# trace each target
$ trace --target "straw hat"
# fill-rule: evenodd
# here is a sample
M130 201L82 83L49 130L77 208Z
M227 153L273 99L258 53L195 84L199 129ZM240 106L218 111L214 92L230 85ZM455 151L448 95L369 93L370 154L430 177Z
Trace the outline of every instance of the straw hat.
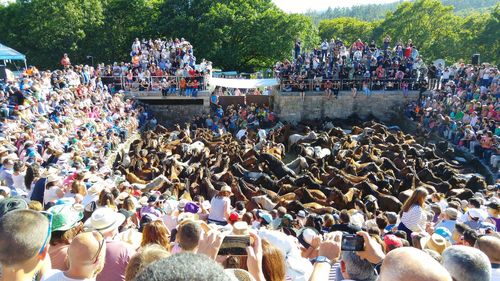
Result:
M430 249L442 254L443 252L446 248L451 246L451 243L448 241L442 236L436 233L435 233L430 236L425 236L420 239L420 241L422 249Z
M85 229L90 231L95 230L102 232L108 232L113 230L119 227L126 219L124 215L120 213L115 212L113 209L104 207L102 208L97 208L92 214L90 218L86 221L84 225Z

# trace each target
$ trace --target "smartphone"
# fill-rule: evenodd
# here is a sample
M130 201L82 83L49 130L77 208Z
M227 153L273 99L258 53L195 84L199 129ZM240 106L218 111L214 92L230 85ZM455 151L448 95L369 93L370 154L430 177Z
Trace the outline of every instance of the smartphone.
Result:
M342 237L341 246L341 250L344 251L362 251L364 248L364 240L362 236L356 235L343 235Z
M224 237L222 244L219 250L218 255L247 256L247 254L246 247L250 246L250 236L246 235L243 236L239 235L230 235Z

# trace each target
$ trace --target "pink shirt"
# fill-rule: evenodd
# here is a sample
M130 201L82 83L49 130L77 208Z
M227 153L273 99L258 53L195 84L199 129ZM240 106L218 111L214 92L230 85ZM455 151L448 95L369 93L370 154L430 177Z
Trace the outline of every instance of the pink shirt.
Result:
M68 270L68 266L66 262L67 254L67 252L69 245L61 244L57 244L59 245L52 246L52 245L49 247L49 251L48 251L52 266L52 269L57 269L63 271L64 271Z
M125 271L131 257L136 253L132 246L122 241L106 240L106 253L105 264L103 269L101 273L97 276L96 281L125 281Z

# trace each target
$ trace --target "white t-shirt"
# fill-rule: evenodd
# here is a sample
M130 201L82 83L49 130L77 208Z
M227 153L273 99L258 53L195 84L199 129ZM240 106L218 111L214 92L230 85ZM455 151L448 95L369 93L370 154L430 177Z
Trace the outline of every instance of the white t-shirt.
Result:
M48 189L45 189L44 194L44 205L48 204L48 203L57 201L59 198L57 194L57 191L60 190L58 186L53 186Z
M42 281L92 281L96 280L95 278L89 279L76 279L68 278L62 271L53 269L44 274L44 275L41 280Z
M225 222L226 220L225 215L225 211L226 205L230 207L230 199L227 197L220 197L214 196L211 201L211 206L210 213L208 218L212 220Z
M240 129L237 133L236 135L237 139L241 140L244 135L245 135L246 131L245 129Z

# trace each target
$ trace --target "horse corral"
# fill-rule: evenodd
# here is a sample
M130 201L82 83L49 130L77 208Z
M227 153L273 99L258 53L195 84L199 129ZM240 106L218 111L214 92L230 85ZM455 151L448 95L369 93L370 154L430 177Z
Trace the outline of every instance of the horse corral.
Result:
M154 131L145 132L142 139L132 143L128 154L119 154L113 166L122 172L131 183L141 185L144 190L158 190L162 192L169 190L180 198L190 199L197 195L201 195L210 200L224 185L229 185L234 195L232 201L243 201L249 211L256 208L271 210L281 206L294 213L304 209L317 214L331 213L335 210L350 209L357 203L364 204L371 213L378 207L384 211L399 212L404 201L409 197L416 186L426 187L430 194L437 192L461 199L471 198L473 193L488 187L486 182L480 175L463 176L474 171L456 161L454 151L447 143L425 146L420 145L413 136L373 121L345 130L329 123L323 125L321 130L314 131L305 126L294 128L288 124L272 130L267 141L259 141L257 132L250 130L245 141L239 141L229 133L216 138L210 130L177 127L171 131L159 125ZM290 161L284 162L285 154Z

